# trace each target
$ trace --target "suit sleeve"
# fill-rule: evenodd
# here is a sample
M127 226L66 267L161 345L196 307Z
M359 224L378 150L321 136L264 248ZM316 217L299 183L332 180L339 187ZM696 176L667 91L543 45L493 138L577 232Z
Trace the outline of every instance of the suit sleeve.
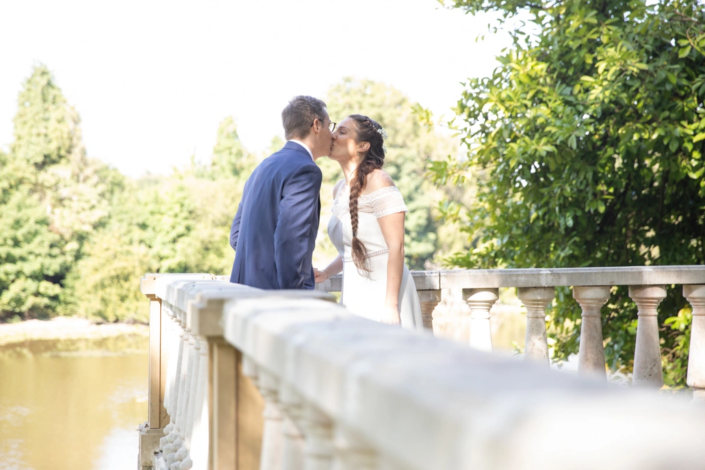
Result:
M315 165L306 165L297 171L284 185L282 198L279 204L279 214L274 236L274 257L279 285L280 289L304 289L305 274L302 269L306 257L311 255L309 251L310 234L318 215L318 204L322 179L321 170Z
M236 250L239 236L240 225L242 210L242 202L240 202L237 212L234 219L232 223L230 234L230 244L233 249Z

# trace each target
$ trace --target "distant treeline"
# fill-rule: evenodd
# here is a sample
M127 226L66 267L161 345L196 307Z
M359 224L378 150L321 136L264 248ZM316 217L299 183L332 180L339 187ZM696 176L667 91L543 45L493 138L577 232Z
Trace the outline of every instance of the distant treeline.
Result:
M66 100L47 66L37 65L23 85L14 122L14 139L7 152L0 155L0 322L65 315L77 315L109 321L147 320L147 303L139 291L139 280L146 272L205 272L229 274L234 254L228 243L229 228L248 175L265 155L248 152L240 142L234 120L227 116L217 130L217 141L209 162L194 161L168 176L146 176L134 180L98 160L88 157L82 142L79 114ZM366 113L383 124L390 137L386 167L405 196L410 212L407 218L407 259L412 269L427 266L442 252L454 251L462 244L454 230L439 225L433 208L443 196L423 178L428 160L458 153L458 144L419 124L412 111L413 104L402 93L386 85L364 80L346 79L331 88L326 99L332 119L338 121L352 112ZM336 253L325 235L334 184L342 176L337 165L323 157L319 161L324 173L322 224L314 260L321 266ZM284 142L274 137L271 151L277 150Z

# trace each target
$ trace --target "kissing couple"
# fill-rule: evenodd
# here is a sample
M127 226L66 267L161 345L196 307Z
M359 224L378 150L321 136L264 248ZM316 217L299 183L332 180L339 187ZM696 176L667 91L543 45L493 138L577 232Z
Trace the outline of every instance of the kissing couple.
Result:
M263 289L308 289L336 274L343 272L342 303L353 313L374 320L407 328L422 328L421 308L413 279L404 261L404 226L407 209L402 196L389 175L383 171L386 133L379 123L362 114L352 114L337 124L330 120L325 102L311 96L297 96L282 110L282 121L287 141L283 148L262 161L247 180L230 235L230 244L236 252L230 282ZM325 269L319 270L312 266L312 257L320 221L322 172L314 160L325 156L339 163L345 177L336 184L333 191L333 215L328 226L328 234L339 254Z

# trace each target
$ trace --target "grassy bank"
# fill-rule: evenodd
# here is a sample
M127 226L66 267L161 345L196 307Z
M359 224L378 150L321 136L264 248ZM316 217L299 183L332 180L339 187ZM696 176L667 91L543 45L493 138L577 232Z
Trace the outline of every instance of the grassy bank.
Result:
M99 324L83 318L67 317L57 317L51 320L31 320L15 323L0 324L0 346L4 346L34 340L95 340L128 336L147 337L149 333L148 326L139 324L105 323Z

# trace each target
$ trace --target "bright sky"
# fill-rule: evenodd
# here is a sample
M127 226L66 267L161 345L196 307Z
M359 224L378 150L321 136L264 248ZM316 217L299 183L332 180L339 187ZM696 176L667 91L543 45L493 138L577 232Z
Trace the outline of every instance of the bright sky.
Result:
M469 77L488 76L496 65L494 58L510 42L505 34L475 43L475 37L486 32L489 16L471 17L458 10L443 10L435 0L345 0L189 1L124 0L111 2L90 0L0 1L0 146L11 143L17 96L34 63L43 62L52 70L60 87L82 118L83 138L90 156L99 158L136 177L147 171L164 174L188 161L192 154L203 160L210 155L219 121L230 114L235 117L243 144L251 150L266 150L274 135L282 135L280 113L288 100L299 93L323 97L329 87L348 75L382 81L397 88L436 113L448 115L462 92L460 82Z

